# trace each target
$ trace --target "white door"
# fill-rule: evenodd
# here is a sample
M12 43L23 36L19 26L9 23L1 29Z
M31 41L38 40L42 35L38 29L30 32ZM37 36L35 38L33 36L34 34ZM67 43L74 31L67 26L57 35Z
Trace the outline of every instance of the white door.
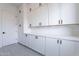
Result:
M49 56L58 56L59 54L59 40L50 38L46 38L46 55Z
M60 16L60 4L56 3L52 3L48 4L48 6L49 12L48 10L49 14L48 15L49 17L49 25L58 25L59 24Z
M30 47L36 51L40 53L45 54L45 38L44 38L40 36L35 36L33 34L30 40Z
M17 24L16 13L17 13L16 9L11 6L7 5L6 4L3 8L2 13L2 25L3 29L2 27L3 35L3 46L12 44L17 42L17 26L16 22Z
M72 41L62 40L62 44L60 46L60 55L63 56L74 56L74 50L75 46L74 48L74 42Z
M0 47L2 47L2 11L0 7Z
M61 19L63 20L63 24L78 24L79 22L79 4L71 3L64 3L62 4L61 5Z

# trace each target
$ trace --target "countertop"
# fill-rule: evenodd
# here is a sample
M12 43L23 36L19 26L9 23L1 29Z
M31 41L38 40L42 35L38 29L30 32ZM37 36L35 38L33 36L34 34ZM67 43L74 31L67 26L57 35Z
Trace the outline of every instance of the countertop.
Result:
M24 33L26 34L33 35L46 37L55 39L66 40L79 41L79 37L73 36L59 36L47 34L46 35L42 34L38 34L28 33Z

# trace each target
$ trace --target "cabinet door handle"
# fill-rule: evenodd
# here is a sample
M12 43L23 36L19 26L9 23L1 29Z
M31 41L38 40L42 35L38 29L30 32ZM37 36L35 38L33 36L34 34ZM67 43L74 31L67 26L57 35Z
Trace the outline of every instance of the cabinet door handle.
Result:
M57 40L57 44L59 44L59 40Z
M31 12L32 10L30 7L29 11Z
M19 28L20 27L23 25L19 24Z
M39 3L39 6L43 5L41 4L43 3Z
M41 24L43 23L39 22L39 26L43 25Z
M60 20L58 22L60 25Z
M33 25L29 24L29 28L30 27Z
M19 10L19 13L21 13L21 10Z
M62 40L60 40L60 44L62 44Z
M61 24L63 24L63 20L61 20Z
M26 36L27 38L27 34L25 34Z
M38 39L38 36L35 36L35 39Z

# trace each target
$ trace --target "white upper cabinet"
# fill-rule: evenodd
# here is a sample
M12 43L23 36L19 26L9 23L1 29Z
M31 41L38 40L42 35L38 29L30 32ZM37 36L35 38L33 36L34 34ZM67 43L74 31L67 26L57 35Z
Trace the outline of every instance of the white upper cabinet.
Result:
M52 4L48 4L49 14L49 25L55 25L62 24L60 25L67 24L79 24L79 15L78 17L79 14L79 10L78 12L79 8L79 4L71 3L62 3L60 4L56 3L58 4L54 3Z
M79 22L79 4L75 3L64 3L62 4L61 5L61 11L60 16L61 14L61 20L62 24L78 24Z
M72 24L79 24L79 15L78 17L79 13L79 4L75 3L53 3L43 4L41 3L37 4L39 3L35 3L31 5L29 3L28 6L28 12L29 10L28 15L29 26L44 26L55 25L59 25Z
M39 7L39 4L37 3L30 3L26 5L28 5L27 8L28 6L27 10L28 8L28 13L29 13L35 10Z
M51 3L49 4L48 5L48 11L49 15L48 13L49 19L49 25L56 25L60 24L60 4L56 3Z
M29 11L28 15L29 26L44 26L48 25L48 8L47 4L39 4L39 7L36 8L32 10L33 9L29 9L30 13Z
M32 8L27 9L29 10L28 16L29 26L38 26L37 21L37 19L35 19L39 16L37 14L38 12L36 14L36 10L32 10Z

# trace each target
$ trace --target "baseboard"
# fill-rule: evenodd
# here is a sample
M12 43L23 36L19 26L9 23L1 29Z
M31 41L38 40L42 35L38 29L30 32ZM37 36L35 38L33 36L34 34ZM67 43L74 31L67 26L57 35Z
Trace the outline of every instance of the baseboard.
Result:
M42 56L46 56L42 54L37 51L36 51L33 49L27 46L22 44L23 43L18 42L18 44L19 44L35 52L41 55Z

